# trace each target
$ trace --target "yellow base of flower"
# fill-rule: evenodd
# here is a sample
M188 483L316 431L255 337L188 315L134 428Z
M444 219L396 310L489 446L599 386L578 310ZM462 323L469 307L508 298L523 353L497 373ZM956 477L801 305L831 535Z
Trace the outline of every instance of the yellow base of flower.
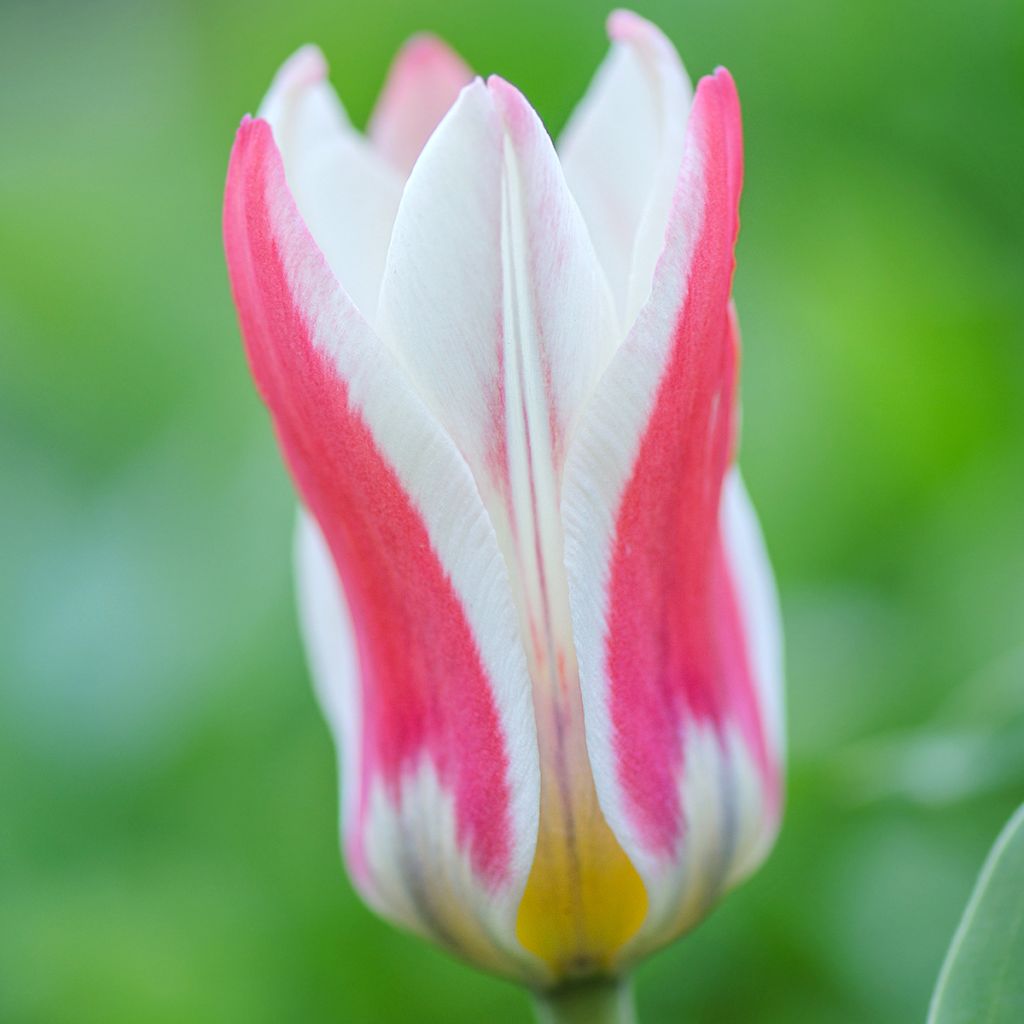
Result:
M542 785L540 829L535 857L517 917L516 935L523 946L550 966L557 979L579 978L615 971L615 959L625 943L637 933L648 912L648 898L644 884L612 832L600 810L592 779L588 773L582 782L578 776L572 794L561 792L554 780L546 779Z

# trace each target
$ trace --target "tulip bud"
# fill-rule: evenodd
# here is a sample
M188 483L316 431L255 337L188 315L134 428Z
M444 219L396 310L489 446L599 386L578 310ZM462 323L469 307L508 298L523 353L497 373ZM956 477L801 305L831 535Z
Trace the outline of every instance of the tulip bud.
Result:
M365 139L350 126L316 49L304 48L282 67L256 119L243 121L231 156L223 217L228 266L250 364L302 502L296 550L301 617L314 678L340 751L343 847L352 879L371 907L480 966L542 990L622 974L638 959L690 928L765 856L777 830L781 797L781 640L774 586L757 523L736 467L738 332L730 297L742 170L739 106L732 78L721 68L692 90L675 50L656 27L622 11L609 19L612 49L556 148L524 96L501 78L474 79L459 58L433 38L416 38L398 57Z

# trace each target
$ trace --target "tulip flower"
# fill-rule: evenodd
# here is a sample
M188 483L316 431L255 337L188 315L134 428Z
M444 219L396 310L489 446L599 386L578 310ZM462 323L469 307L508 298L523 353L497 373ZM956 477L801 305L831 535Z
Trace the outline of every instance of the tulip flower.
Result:
M556 148L529 102L502 78L478 79L437 39L417 37L399 54L364 137L349 124L315 48L302 48L279 72L256 118L242 121L229 163L224 213L226 256L250 366L302 502L296 548L300 616L318 692L339 747L343 849L354 885L375 910L476 964L544 993L551 1019L611 1020L628 1011L615 983L642 957L689 929L763 859L778 829L782 756L780 634L774 588L758 525L737 469L737 324L730 297L742 170L740 115L733 80L723 68L691 87L674 48L652 24L620 11L610 17L611 50Z

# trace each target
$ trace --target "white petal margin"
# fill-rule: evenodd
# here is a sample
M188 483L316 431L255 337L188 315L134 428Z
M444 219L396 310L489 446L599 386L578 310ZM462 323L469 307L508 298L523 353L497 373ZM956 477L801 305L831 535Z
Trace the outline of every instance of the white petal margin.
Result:
M409 385L399 366L331 274L304 225L273 153L264 146L261 121L243 123L229 173L226 215L229 266L234 267L244 321L257 326L248 343L260 349L255 356L266 376L259 385L274 408L300 420L306 413L288 393L288 381L279 377L290 353L273 351L280 338L269 341L260 333L272 319L256 306L262 293L252 284L262 262L280 261L288 292L274 300L292 302L314 346L347 385L349 407L359 416L423 522L434 553L445 568L473 636L493 697L507 752L511 850L506 883L482 897L480 882L450 867L460 856L452 815L416 766L400 784L401 799L365 819L366 875L358 879L361 891L382 914L443 941L486 934L487 949L456 948L476 959L486 957L506 974L535 981L544 973L517 943L514 920L534 856L539 812L539 766L529 682L508 575L493 528L464 459ZM401 862L416 876L403 882L411 893L429 892L429 907L443 908L426 919L422 912L412 915L403 900L393 901L395 852L384 849L389 817L400 824L406 850ZM343 675L344 640L318 637L311 655L318 665L331 664L322 686L343 699L332 687ZM304 601L314 601L330 593L323 567L314 571ZM306 607L307 628L324 629L330 611ZM342 738L356 718L342 720L329 710ZM473 934L459 932L463 919L472 921ZM256 252L247 233L257 221Z
M305 46L281 67L260 108L259 116L270 123L285 166L286 177L301 214L336 277L365 317L372 318L376 307L387 250L403 186L402 176L352 127L340 101L326 78L328 69L323 55L315 46Z
M583 213L616 302L623 337L650 293L655 264L664 244L664 235L681 161L687 119L693 90L676 50L657 27L629 11L616 11L609 17L608 30L613 46L559 139L559 149L567 181Z
M348 831L354 823L359 787L361 704L358 658L350 615L329 549L314 518L300 508L296 523L294 550L297 601L300 626L316 694L335 741L338 756L342 840L346 842Z
M721 509L721 523L729 568L736 588L750 668L753 674L770 754L781 764L785 758L784 689L784 656L782 622L777 588L757 515L738 467L734 466L724 480Z

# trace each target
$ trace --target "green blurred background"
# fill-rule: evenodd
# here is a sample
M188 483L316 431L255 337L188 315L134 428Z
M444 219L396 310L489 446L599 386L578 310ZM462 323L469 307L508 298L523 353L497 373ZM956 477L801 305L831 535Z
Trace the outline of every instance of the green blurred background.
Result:
M499 71L525 89L553 131L561 127L605 49L602 2L439 0L130 3L1 1L0 17L0 1020L5 1024L527 1021L524 996L379 923L353 895L337 855L334 755L308 683L293 616L289 560L294 500L243 359L222 259L219 218L226 157L240 115L254 109L279 62L302 42L319 41L354 120L363 124L393 51L410 32L429 27L448 37L480 72ZM1018 0L920 4L647 0L639 6L673 36L695 78L722 62L737 76L746 115L747 177L736 291L745 335L743 461L779 575L787 627L791 762L787 820L770 862L696 932L645 964L637 979L644 1022L892 1022L921 1020L943 954L987 847L1024 791L1024 11Z

